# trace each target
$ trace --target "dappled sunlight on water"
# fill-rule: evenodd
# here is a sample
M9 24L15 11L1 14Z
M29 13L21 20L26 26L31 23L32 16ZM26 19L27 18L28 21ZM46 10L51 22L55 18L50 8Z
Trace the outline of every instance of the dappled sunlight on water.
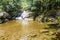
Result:
M2 30L6 33L2 33L5 35L9 35L9 38L11 38L7 40L16 40L18 38L20 40L28 40L28 38L29 34L33 33L31 34L36 33L37 33L41 30L39 29L42 29L45 25L39 23L35 21L31 21L21 20L12 20L14 21L5 22L7 23L0 24L0 30Z

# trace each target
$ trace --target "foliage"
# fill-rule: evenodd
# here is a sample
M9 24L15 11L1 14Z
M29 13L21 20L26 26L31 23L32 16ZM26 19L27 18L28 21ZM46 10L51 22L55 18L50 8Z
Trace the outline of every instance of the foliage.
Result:
M18 13L20 11L21 7L17 2L19 1L12 0L14 1L6 0L1 0L0 6L1 4L2 8L1 9L6 12L10 14L12 16L16 15L16 13Z
M54 14L52 15L54 15L55 10L57 14L57 12L60 8L60 0L0 0L0 11L5 11L9 13L11 16L12 14L12 16L17 14L20 10L21 9L26 10L30 10L32 12L31 16L32 16L34 20L40 15L43 15L43 19L47 16L51 14L52 13ZM51 11L52 11L54 12L50 12Z
M54 13L55 11L58 15L57 11L60 9L60 1L58 0L41 0L43 1L39 0L36 0L31 8L31 11L34 12L35 16L34 14L33 17L35 20L37 16L38 18L39 15L43 15L43 17L44 19L46 15L47 16L51 14L53 15L56 13ZM50 13L50 11L51 11L51 12ZM55 15L55 16L56 16L57 15Z

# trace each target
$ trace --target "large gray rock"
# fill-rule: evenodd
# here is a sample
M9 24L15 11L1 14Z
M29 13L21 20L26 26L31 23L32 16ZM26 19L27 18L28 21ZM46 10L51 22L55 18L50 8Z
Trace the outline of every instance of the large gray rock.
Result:
M2 23L8 21L8 19L12 18L11 17L8 13L4 12L1 12L0 15L0 23Z
M1 12L0 15L0 19L1 17L6 18L11 16L9 14L5 12Z

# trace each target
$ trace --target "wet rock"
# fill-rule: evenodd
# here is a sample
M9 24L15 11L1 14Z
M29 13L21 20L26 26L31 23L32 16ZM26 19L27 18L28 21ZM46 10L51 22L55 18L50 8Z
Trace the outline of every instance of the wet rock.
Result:
M48 33L49 31L50 30L42 29L44 30L40 30L40 33Z
M0 23L2 23L12 20L16 19L15 18L15 17L10 15L10 14L5 12L1 12L0 15Z
M4 21L6 22L10 20L6 19Z
M3 23L9 20L7 19L11 17L10 16L9 14L5 12L1 12L0 15L0 23Z
M2 36L3 38L5 31L4 30L0 30L0 38Z
M57 32L50 31L49 34L51 35L55 35L56 33Z
M56 35L56 39L59 40L60 40L60 32L57 32Z
M37 36L36 34L31 36L32 38L33 36L33 38Z
M10 17L10 15L9 14L5 12L1 12L0 15L0 19L1 17L6 18Z
M0 19L0 24L10 21L7 19Z
M0 24L3 23L3 22L0 18Z
M40 35L39 31L34 31L29 34L28 35L29 38L36 38L40 36Z

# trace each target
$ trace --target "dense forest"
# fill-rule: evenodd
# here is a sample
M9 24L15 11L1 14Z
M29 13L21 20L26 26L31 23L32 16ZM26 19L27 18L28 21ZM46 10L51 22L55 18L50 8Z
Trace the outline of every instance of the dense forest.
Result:
M47 17L51 18L50 17L57 19L58 17L59 15L60 17L60 11L59 13L60 7L60 0L0 0L0 12L4 12L3 11L8 13L12 16L17 16L15 15L21 11L21 9L26 10L28 10L32 12L32 14L30 14L30 17L34 17L33 18L35 21L37 17L41 15L43 16L41 20L42 22L47 21L49 20L45 20L49 18Z

